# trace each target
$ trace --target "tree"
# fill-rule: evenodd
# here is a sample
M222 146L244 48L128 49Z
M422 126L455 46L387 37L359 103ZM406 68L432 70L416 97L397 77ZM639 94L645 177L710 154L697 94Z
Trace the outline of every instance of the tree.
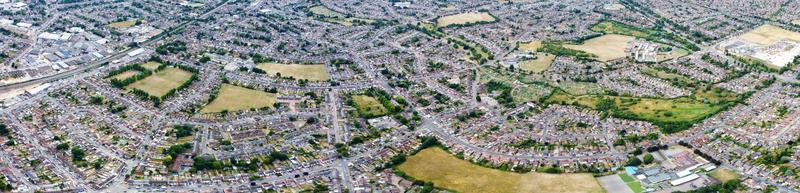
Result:
M629 166L638 166L642 164L642 161L637 157L634 156L629 159L629 161L624 165Z
M645 164L649 164L653 162L654 158L652 155L653 154L647 153L649 154L645 154L643 158L643 163Z

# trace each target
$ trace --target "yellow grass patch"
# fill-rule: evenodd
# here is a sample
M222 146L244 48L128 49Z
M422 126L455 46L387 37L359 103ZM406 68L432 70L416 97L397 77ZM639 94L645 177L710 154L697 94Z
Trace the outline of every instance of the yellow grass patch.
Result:
M579 50L597 55L600 61L607 61L620 58L626 57L625 49L628 43L629 42L635 39L634 37L622 35L613 34L605 35L587 40L581 45L564 45L564 47L572 49Z
M763 45L769 45L778 41L783 40L789 40L797 42L800 42L800 33L795 32L791 31L769 24L765 24L740 36L740 38L746 41Z
M456 158L440 148L427 148L412 156L408 157L404 163L398 166L399 170L416 179L433 182L435 186L464 193L516 193L520 192L531 193L559 192L564 193L601 193L605 191L590 174L550 174L533 172L524 174L491 169L475 165L467 161Z
M710 176L723 182L726 182L730 180L737 179L739 178L739 174L738 174L733 171L729 169L723 168L719 168L709 173Z
M115 75L109 78L114 79L121 80L125 80L134 76L140 73L140 71L134 70L129 70L122 73Z
M524 43L520 43L519 45L519 49L527 51L537 51L540 47L541 49L542 45L541 41L530 41L532 42Z
M172 67L169 67L165 69L155 73L142 80L133 83L127 86L129 88L135 88L143 91L153 96L161 97L171 90L178 87L185 82L189 80L193 73Z
M794 20L790 23L797 25L800 25L800 19L796 20Z
M215 112L222 112L223 110L232 111L246 110L253 108L271 107L277 100L276 95L274 94L233 85L227 84L223 84L220 89L217 98L200 111L204 113Z
M464 24L478 22L490 22L495 21L495 18L487 12L473 12L471 13L464 13L445 16L437 19L437 26L442 27L454 24Z
M555 55L549 54L537 54L537 59L524 61L520 63L520 68L524 70L529 71L536 73L539 73L544 71L548 69L550 65L554 60L555 59Z
M140 65L142 67L148 70L153 71L157 69L161 64L162 63L151 61Z
M115 23L108 24L108 27L117 28L123 28L130 27L134 25L135 25L138 20L139 19L132 19L132 20L117 22L113 22Z
M275 76L280 73L281 77L293 77L296 79L306 79L312 81L321 81L328 80L329 76L325 70L324 65L320 64L293 64L271 63L262 63L257 65L257 69L258 68L265 71L269 74Z

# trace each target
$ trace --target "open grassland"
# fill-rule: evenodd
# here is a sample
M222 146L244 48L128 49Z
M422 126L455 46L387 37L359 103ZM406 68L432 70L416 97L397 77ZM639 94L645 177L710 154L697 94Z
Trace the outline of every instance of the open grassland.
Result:
M491 22L497 20L492 15L486 12L472 12L470 13L463 13L451 15L446 16L438 18L436 23L438 27L443 27L451 25L465 24L479 22Z
M797 42L800 42L800 33L791 31L769 24L765 24L742 35L740 38L746 41L763 45L769 45L778 41L783 40L789 40Z
M118 22L116 22L108 24L108 27L115 28L123 28L130 27L134 25L135 25L138 20L139 19L133 19L131 20L124 21Z
M370 117L384 115L388 113L388 111L376 98L364 95L352 95L352 99L358 111L361 115Z
M524 43L520 43L519 45L519 49L527 51L536 51L543 46L541 41L532 41L530 42Z
M115 75L111 77L110 78L110 79L125 80L134 76L142 72L135 70L129 70L122 73Z
M262 63L257 65L258 68L266 72L271 75L276 76L280 74L281 77L293 77L296 79L306 79L312 81L324 81L329 79L328 73L325 70L324 65L320 64L293 64L271 63Z
M439 148L427 148L408 158L396 168L415 179L433 182L434 186L463 193L515 193L519 192L534 193L560 192L565 193L601 193L605 191L596 180L589 174L550 174L533 172L524 174L485 168L457 158Z
M159 97L163 96L172 89L176 88L191 78L192 74L191 72L185 71L178 68L168 67L146 78L128 85L128 88L135 88L144 91L150 95Z
M721 106L704 103L687 98L663 99L615 96L593 95L571 95L561 91L557 91L546 102L553 103L573 105L578 105L596 109L609 108L601 106L601 101L607 100L612 102L613 108L620 112L632 115L638 118L650 121L671 122L698 120L716 112L722 108Z
M796 20L794 20L790 23L797 25L800 25L800 19Z
M733 171L729 169L723 168L719 168L708 174L712 177L722 182L726 182L730 180L738 179L739 178L739 174L738 174Z
M219 91L219 95L214 100L201 110L202 113L210 113L226 111L234 111L245 110L254 108L256 109L264 107L269 107L273 106L277 99L275 94L228 84L223 84Z
M141 64L141 68L142 67L148 70L153 71L157 69L161 64L161 63L153 61L150 61L143 64Z
M622 58L626 56L625 49L630 41L634 40L635 38L630 36L611 34L593 38L585 41L580 45L563 45L567 48L583 51L597 55L600 61L607 61L619 58Z
M536 73L539 73L544 71L548 69L555 58L555 55L549 54L538 54L536 59L532 60L522 61L520 65L520 68L524 70Z

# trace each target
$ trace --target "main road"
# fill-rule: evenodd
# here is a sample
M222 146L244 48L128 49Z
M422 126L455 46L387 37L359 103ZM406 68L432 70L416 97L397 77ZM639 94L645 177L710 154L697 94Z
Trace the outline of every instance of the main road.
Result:
M34 85L51 82L70 77L77 74L94 69L108 62L119 59L140 47L144 47L149 46L181 30L185 27L197 21L197 18L203 18L214 12L227 3L227 0L220 3L210 10L205 13L180 24L168 31L165 31L142 43L137 47L128 48L117 52L112 55L99 60L90 62L86 65L83 65L77 68L60 73L35 79L18 82L2 85L0 85L0 93L3 93L28 87Z

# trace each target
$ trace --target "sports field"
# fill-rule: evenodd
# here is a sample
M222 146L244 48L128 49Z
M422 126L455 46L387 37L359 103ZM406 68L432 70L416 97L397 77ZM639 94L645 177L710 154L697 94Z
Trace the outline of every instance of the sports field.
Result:
M415 179L433 182L434 186L463 193L516 193L520 192L531 193L548 193L552 192L569 193L600 193L605 192L598 182L589 174L551 174L531 172L523 174L486 168L471 163L467 161L456 158L440 148L427 148L408 158L396 168Z
M791 31L769 24L765 24L740 36L740 38L746 41L763 45L769 45L776 42L784 39L793 41L800 42L800 33Z
M524 61L520 63L520 68L524 70L536 73L539 73L544 71L548 69L550 65L554 60L555 59L555 55L544 53L546 54L539 54L537 55L537 59Z
M142 80L133 83L127 86L129 88L135 88L143 91L153 96L159 97L163 96L172 89L179 87L182 84L190 79L193 73L172 67L167 68L155 73Z
M117 28L123 28L130 27L136 24L137 20L138 19L134 19L125 21L117 22L116 22L108 24L108 27Z
M122 73L115 75L109 78L111 79L124 80L132 77L140 73L140 71L134 70L129 70Z
M376 98L364 95L352 95L352 99L360 115L365 116L378 116L386 114L388 111Z
M266 71L269 75L277 76L279 73L281 77L293 77L296 79L306 79L312 81L324 81L330 78L325 70L324 65L320 64L293 64L271 63L261 63L256 66L260 69Z
M739 174L738 174L733 171L729 169L723 168L719 168L708 174L712 177L722 182L726 182L730 180L737 179L739 178Z
M141 68L142 67L146 69L152 71L156 70L161 64L162 63L151 61L141 64Z
M622 58L626 56L625 49L628 43L629 42L635 39L634 37L622 35L613 34L609 34L587 40L581 45L564 45L564 47L572 49L579 50L597 55L600 61L607 61L619 58Z
M234 111L245 110L255 108L269 107L273 106L277 99L275 94L228 84L223 84L220 88L218 96L210 103L201 110L202 113L210 113L226 111Z
M437 27L443 27L455 24L463 24L479 22L491 22L497 20L493 16L486 12L473 12L469 13L463 13L445 16L437 19Z
M620 173L619 175L620 177L627 186L635 193L640 193L644 191L644 189L639 181L637 181L631 176L625 173Z

